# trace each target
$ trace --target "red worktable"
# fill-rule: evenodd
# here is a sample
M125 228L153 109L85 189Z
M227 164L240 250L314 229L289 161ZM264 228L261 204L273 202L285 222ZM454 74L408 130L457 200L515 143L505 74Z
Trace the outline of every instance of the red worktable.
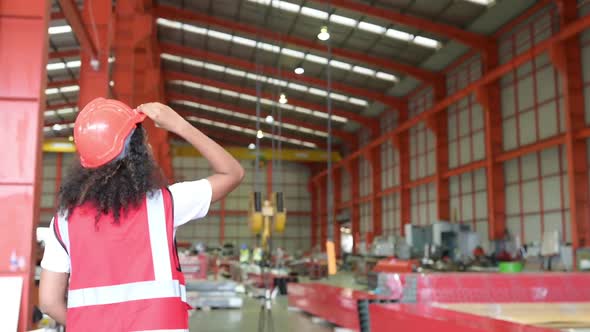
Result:
M520 324L474 315L434 307L424 304L369 304L370 328L370 332L390 332L394 329L398 331L427 331L448 332L556 332L556 330Z
M404 293L415 292L415 302L420 303L467 303L471 302L486 303L531 302L590 302L590 273L558 272L550 272L542 273L531 273L506 274L498 273L402 273L398 274L404 288ZM406 287L410 279L415 280L415 289L411 290Z
M361 300L386 300L386 298L380 297L369 293L346 288L342 288L318 283L309 283L305 284L290 284L288 290L288 298L289 306L295 307L315 316L317 316L338 326L354 330L360 330L358 310L358 302Z

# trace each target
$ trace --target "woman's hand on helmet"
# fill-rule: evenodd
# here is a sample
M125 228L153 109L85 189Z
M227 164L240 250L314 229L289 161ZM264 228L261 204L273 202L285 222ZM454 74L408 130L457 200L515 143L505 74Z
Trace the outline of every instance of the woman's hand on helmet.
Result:
M139 106L137 110L147 115L151 119L155 122L156 126L175 133L179 131L187 122L177 113L173 109L166 105L156 102L151 103L146 103Z

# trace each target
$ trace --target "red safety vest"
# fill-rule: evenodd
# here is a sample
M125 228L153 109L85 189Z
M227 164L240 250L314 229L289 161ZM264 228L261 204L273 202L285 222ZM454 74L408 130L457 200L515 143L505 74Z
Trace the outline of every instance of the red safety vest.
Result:
M173 205L172 196L168 190L162 189L147 197L142 205L129 211L121 217L119 224L113 224L112 215L103 216L97 226L95 226L96 209L91 206L81 206L75 209L71 216L61 213L56 216L54 226L56 236L69 254L71 268L67 306L67 329L74 332L107 331L111 332L126 331L188 331L188 309L184 277L180 269L174 238Z

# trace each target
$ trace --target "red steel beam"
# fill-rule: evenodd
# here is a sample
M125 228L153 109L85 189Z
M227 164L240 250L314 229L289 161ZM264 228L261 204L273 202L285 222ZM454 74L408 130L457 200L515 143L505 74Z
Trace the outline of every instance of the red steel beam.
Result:
M345 164L345 170L349 173L351 182L350 181L351 189L351 197L350 201L351 203L350 207L351 213L351 232L353 236L354 242L353 252L356 253L357 251L357 244L360 239L360 209L358 203L354 203L360 196L360 183L359 164L359 160L351 160L349 163Z
M56 110L66 108L72 108L77 106L77 104L75 103L62 103L64 104L59 104L49 105L45 107L45 110Z
M407 130L424 121L433 114L439 112L475 92L480 88L493 82L498 80L504 75L538 55L549 50L557 43L577 35L582 31L590 27L590 16L585 16L574 21L563 28L560 32L549 38L535 45L531 49L524 53L515 57L510 61L497 67L486 74L480 79L472 83L463 89L439 102L430 109L402 123L395 129L383 135L344 158L340 162L335 163L333 167L343 167L346 163L358 158L366 151L373 147L380 145L391 137ZM319 178L326 175L327 169L315 175Z
M255 63L235 57L228 56L200 49L192 48L171 43L161 43L161 52L196 59L202 61L208 61L231 66L246 71L254 73L260 71L260 73L269 76L280 77L284 79L309 85L317 86L324 89L327 85L326 80L304 75L298 75L290 71L285 70L279 74L278 70L267 66L257 65ZM407 101L403 99L388 96L382 93L351 86L338 82L332 82L333 89L350 95L376 101L396 109L405 109L407 106Z
M78 49L74 49L72 50L60 51L50 52L49 55L49 59L61 59L66 58L79 57L80 55L80 50Z
M273 167L272 162L268 162L270 163L266 163L266 195L268 200L272 200L273 184Z
M83 45L80 57L81 62L79 83L80 87L78 95L78 103L80 110L88 103L97 97L109 98L109 93L110 69L108 65L108 60L111 50L111 28L114 16L112 13L112 3L103 1L87 1L84 5L82 16L82 21L84 25L85 31L94 30L94 40L101 49L95 49L96 53L86 52ZM98 68L93 68L91 62L94 58L100 64Z
M159 5L155 11L157 16L172 20L177 20L193 22L198 22L205 25L209 25L264 38L275 42L295 45L299 47L327 53L327 46L321 43L293 36L283 36L278 40L275 31L265 30L253 25L247 24L212 16L205 13L196 12L172 7ZM437 80L441 77L439 74L406 64L400 63L384 58L372 56L365 53L334 47L331 53L336 56L367 64L373 66L377 66L390 71L407 74L423 82L429 82Z
M308 184L308 191L310 192L311 200L311 204L312 208L310 236L311 240L311 248L315 248L317 244L317 237L316 232L319 212L318 199L317 184L310 180Z
M496 47L496 42L493 38L481 35L451 26L443 23L439 23L404 13L363 3L353 0L314 0L317 2L328 4L332 6L379 18L387 21L394 25L401 24L414 28L425 31L458 41L469 47L485 52Z
M482 160L474 162L455 168L448 170L443 176L447 178L453 177L465 173L474 171L481 168L487 167L487 159L483 160Z
M567 169L568 177L570 220L574 256L578 248L590 245L590 210L588 204L590 197L589 179L588 172L587 144L585 139L577 139L576 133L585 127L584 84L582 62L582 52L579 38L573 37L554 44L550 53L552 61L560 74L564 93L565 105L565 119L566 125L565 142L568 165ZM578 16L577 1L563 0L557 0L560 17L560 26L567 26L569 22L575 21Z
M190 96L185 94L169 91L167 94L168 101L179 100L189 101L214 107L225 109L234 112L247 115L256 116L256 111L253 109L241 108L233 104L228 104L210 99L198 97L199 96ZM284 118L281 120L285 123L314 130L325 131L325 127L313 124L312 123L293 119L288 119ZM333 130L333 135L340 138L344 141L348 143L355 141L355 135L341 130Z
M252 96L256 96L256 90L250 88L235 86L235 85L206 78L179 72L165 71L165 80L182 80L228 90L239 93L248 94ZM375 128L378 122L376 120L364 117L358 114L337 109L333 109L333 114L339 116L347 118L369 128ZM293 98L289 98L289 104L293 106L297 106L321 112L325 111L325 105L321 105L297 100ZM272 100L276 98L272 93L267 92L263 92L261 96L263 98Z
M382 190L382 171L381 148L374 148L369 152L368 159L371 165L371 182L372 192L371 203L372 207L371 211L372 215L372 232L374 236L380 236L383 230L382 219L382 199L376 194Z
M436 137L436 147L435 151L436 157L436 186L437 216L438 220L450 221L449 181L444 175L448 170L448 160L449 156L448 147L448 117L446 109L428 118L430 128ZM434 86L434 102L442 101L446 95L446 85L442 82L437 82Z
M83 22L82 16L79 11L76 2L73 0L58 0L60 6L63 14L71 27L76 37L80 43L82 50L86 50L90 53L93 58L98 58L98 51L94 41L91 36L89 32Z
M409 144L409 132L403 132L392 137L392 146L398 150L400 166L399 188L400 202L400 216L401 220L400 225L400 235L405 236L405 224L411 224L411 195L408 185L410 178L410 167ZM408 120L408 116L407 112L400 115L399 121L402 123Z
M59 81L47 82L46 88L58 88L67 86L78 85L78 80L72 79L74 80L65 80Z
M244 122L236 122L229 120L225 119L221 119L217 117L213 117L204 113L183 111L177 111L178 114L184 117L192 116L229 125L239 126L239 127L253 130L257 130L255 126L244 124ZM315 143L319 148L326 149L326 144L325 140L321 139L311 139L308 137L295 136L282 133L281 137L300 140L307 141L311 143ZM226 131L226 133L235 133L238 131ZM199 123L199 126L206 125L206 124ZM272 134L267 132L264 134Z
M500 101L501 97L500 84L497 80L479 88L476 93L476 98L484 110L485 126L486 170L487 191L488 229L488 238L492 240L503 238L506 230L506 194L505 185L504 166L502 162L498 162L497 158L503 153L503 135L501 107ZM490 52L485 55L485 73L493 70L498 64L498 59L497 52L494 53Z
M43 112L45 105L45 95L42 91L46 84L47 42L47 31L51 1L47 0L36 1L2 1L0 5L0 66L3 78L0 82L0 141L11 142L3 147L4 156L0 165L0 208L3 216L0 220L0 259L1 264L0 277L18 278L23 288L13 290L16 297L10 298L4 291L1 302L11 304L10 311L14 308L17 312L9 315L2 313L2 329L23 332L32 330L33 297L38 292L34 283L36 261L35 252L35 230L39 221L40 199L42 188L42 160L41 155ZM13 321L19 327L10 327ZM13 265L11 258L14 255L16 260ZM16 299L18 303L10 302Z

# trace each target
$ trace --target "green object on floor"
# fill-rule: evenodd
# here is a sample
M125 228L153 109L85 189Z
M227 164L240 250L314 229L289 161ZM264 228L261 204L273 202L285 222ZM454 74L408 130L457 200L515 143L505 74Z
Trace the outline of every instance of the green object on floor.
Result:
M521 262L500 262L499 265L499 271L502 273L517 273L522 271L523 269L523 263Z

